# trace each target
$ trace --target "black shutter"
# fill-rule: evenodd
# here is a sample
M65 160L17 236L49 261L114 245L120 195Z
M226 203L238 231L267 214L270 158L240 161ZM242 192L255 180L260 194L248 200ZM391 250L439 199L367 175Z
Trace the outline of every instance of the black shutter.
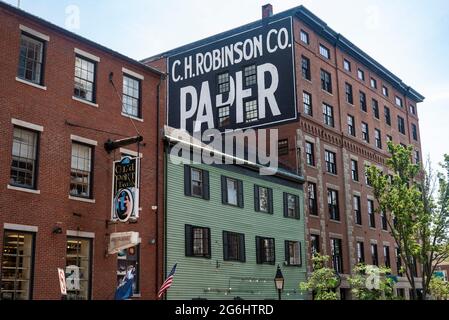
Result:
M244 205L243 182L241 180L237 180L238 184L237 193L238 191L238 206L242 208L244 207Z
M296 219L300 219L300 209L299 200L299 196L295 195L295 217Z
M275 240L274 238L270 239L272 240L273 254L272 260L270 264L275 265L276 259L276 253Z
M257 264L261 264L262 263L262 259L261 244L261 237L256 236L256 260Z
M204 228L203 231L203 239L207 239L207 244L208 244L207 248L208 251L206 255L204 256L207 258L211 258L211 237L210 228ZM204 237L204 236L206 232L207 237Z
M285 243L285 260L288 266L289 264L290 266L290 261L289 246L289 241L286 240Z
M191 225L185 225L185 255L188 256L193 256L193 251L192 240L193 236L192 233L192 229L193 229Z
M223 231L223 260L228 260L228 251L229 253L228 246L228 233L227 231Z
M245 241L245 236L246 235L243 234L239 235L239 246L240 250L239 255L239 260L242 262L246 262L246 258Z
M283 203L284 213L284 217L288 217L288 195L287 193L283 193Z
M221 176L221 186L222 202L223 204L227 204L228 203L227 186L227 178L225 176Z
M269 213L272 214L274 213L274 211L273 204L274 206L273 199L273 190L270 188L268 188L268 195Z
M184 165L184 192L186 196L191 196L191 167L187 165Z
M298 244L299 242L299 258L300 262L299 266L302 266L302 244L299 240Z
M203 199L208 200L210 199L209 180L209 172L205 170L202 170L203 184Z
M258 212L260 211L260 207L259 190L259 186L255 185L254 186L254 207L256 212Z

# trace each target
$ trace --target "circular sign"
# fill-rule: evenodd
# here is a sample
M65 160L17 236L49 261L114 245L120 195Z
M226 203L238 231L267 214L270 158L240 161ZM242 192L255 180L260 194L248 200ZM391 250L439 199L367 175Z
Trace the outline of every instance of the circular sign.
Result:
M128 189L122 189L117 192L115 199L114 197L114 210L115 214L120 221L125 222L130 218L133 212L134 208L134 198L132 192Z

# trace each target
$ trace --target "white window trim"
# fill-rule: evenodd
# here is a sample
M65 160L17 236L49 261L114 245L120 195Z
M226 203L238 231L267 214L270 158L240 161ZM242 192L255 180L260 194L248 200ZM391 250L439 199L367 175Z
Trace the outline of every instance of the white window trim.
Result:
M94 146L98 146L98 142L97 141L85 138L75 135L71 135L70 138L73 141L82 143Z
M329 183L326 183L326 188L328 188L332 189L336 191L339 191L340 187L339 189L339 186Z
M336 154L338 153L338 149L329 145L325 144L324 145L324 149L326 149L328 151L334 152Z
M25 32L41 39L41 40L48 41L46 42L50 41L50 37L49 36L35 30L24 25L20 24L19 27L19 29Z
M144 76L140 74L123 67L122 66L122 71L125 75L129 75L130 76L136 78L140 80L144 80Z
M74 237L87 238L95 239L95 233L91 232L78 231L74 230L66 230L66 235L70 237Z
M46 91L47 89L47 87L46 86L42 86L40 85L27 80L19 78L20 77L16 77L15 80L18 82L29 85L36 88Z
M343 240L343 235L341 234L331 233L330 231L329 236L329 238L334 238L338 239Z
M19 187L13 186L8 184L7 187L7 189L11 190L24 192L34 194L40 194L40 190L31 189Z
M374 239L370 239L370 244L376 244L377 246L378 242L378 241Z
M358 157L352 154L350 156L351 161L352 160L358 161L360 159Z
M310 142L315 144L315 138L311 137L312 136L305 135L304 138L306 142Z
M136 157L143 158L143 154L141 153L139 153L135 151L123 148L120 148L119 151L120 153L130 155Z
M321 231L320 230L311 228L310 230L310 234L313 235L319 236L321 235Z
M95 204L96 203L95 199L91 199L78 197L69 195L68 198L71 200L78 201L82 202Z
M5 223L4 222L3 227L6 230L17 231L32 232L36 233L38 232L38 228L37 226L33 226L23 225L17 224Z
M353 195L361 197L361 192L357 191L353 191Z
M318 182L317 178L309 176L307 178L307 182L311 182L317 184Z
M99 106L98 104L94 103L91 102L74 96L72 96L72 99L79 102L86 104L92 107L98 108Z
M34 124L20 120L13 118L12 117L11 122L12 124L20 127L30 129L35 131L42 132L44 131L44 127L39 125Z
M94 61L99 62L101 61L100 57L96 56L92 54L82 50L78 48L74 48L74 52L79 55L84 56L84 57Z
M365 238L357 236L356 238L356 242L363 242L364 243L365 242Z
M136 117L125 113L123 112L120 114L124 117L130 118L137 121L142 122L143 122L145 121L141 118Z

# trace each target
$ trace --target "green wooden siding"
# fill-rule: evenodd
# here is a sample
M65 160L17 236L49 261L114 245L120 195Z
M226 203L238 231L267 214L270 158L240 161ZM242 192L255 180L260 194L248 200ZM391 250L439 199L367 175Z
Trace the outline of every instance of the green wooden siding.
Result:
M169 272L174 264L179 263L173 283L167 294L167 299L190 299L195 298L218 299L232 299L237 296L246 299L278 299L273 280L279 263L286 281L282 299L303 299L304 297L298 289L299 282L304 281L306 276L306 254L304 230L304 199L302 189L288 187L242 174L232 172L215 166L193 165L195 167L209 171L210 200L184 196L184 165L173 165L168 159L167 170L167 211L166 215L167 261L166 272ZM211 259L185 256L185 224L211 228ZM227 231L245 234L246 262L223 261L223 231ZM222 204L221 193L221 175L223 175L243 181L244 199L244 209ZM276 265L264 265L256 264L256 236L270 237L275 238L275 247ZM254 188L255 184L273 189L274 215L254 211ZM285 240L301 241L302 267L284 265L285 254ZM300 219L284 218L283 213L283 192L298 195L300 200Z

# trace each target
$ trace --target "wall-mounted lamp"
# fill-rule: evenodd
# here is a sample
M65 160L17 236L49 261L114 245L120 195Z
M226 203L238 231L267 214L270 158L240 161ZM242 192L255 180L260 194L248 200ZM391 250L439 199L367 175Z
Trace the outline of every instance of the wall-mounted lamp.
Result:
M56 227L53 227L52 232L54 234L62 234L63 232L62 228L58 226L54 226Z

